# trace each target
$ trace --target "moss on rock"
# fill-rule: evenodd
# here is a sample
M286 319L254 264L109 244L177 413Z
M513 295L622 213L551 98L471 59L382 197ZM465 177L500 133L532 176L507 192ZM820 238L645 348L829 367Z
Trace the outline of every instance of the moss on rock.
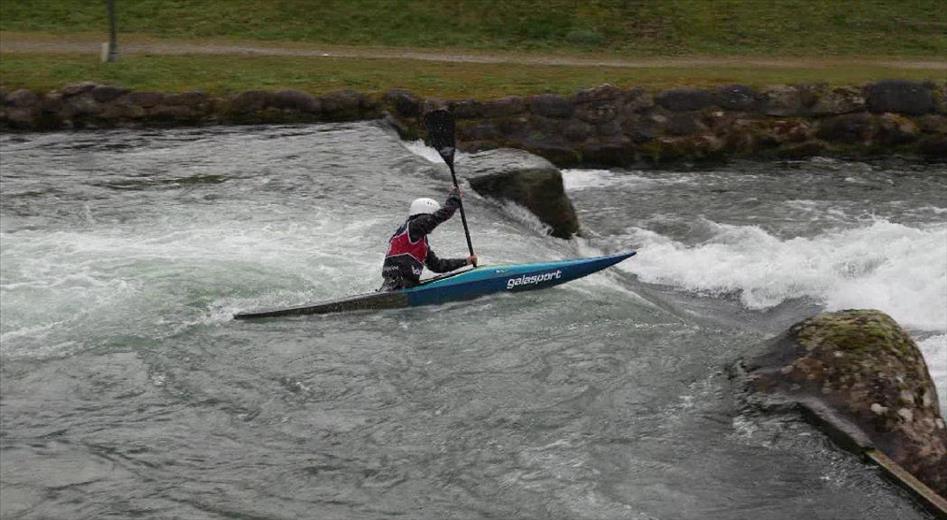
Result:
M807 406L813 402L834 412L841 419L857 427L874 446L884 452L941 495L947 495L947 430L938 408L937 394L921 352L908 334L891 318L882 312L873 310L847 310L815 316L796 324L774 343L774 348L753 365L750 377L751 389Z

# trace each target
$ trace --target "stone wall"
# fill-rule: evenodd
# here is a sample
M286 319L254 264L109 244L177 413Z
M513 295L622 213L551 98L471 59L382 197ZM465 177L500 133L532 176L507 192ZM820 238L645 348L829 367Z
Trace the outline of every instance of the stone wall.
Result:
M423 99L400 89L372 96L346 90L317 97L298 91L250 91L231 96L214 97L198 92L174 93L134 92L118 87L83 82L41 95L27 90L0 93L0 128L10 131L38 131L68 129L190 125L327 122L387 118L405 138L417 138L421 132L420 115L432 107L448 106L458 119L458 139L462 149L474 151L504 147L524 149L544 157L559 166L582 165L620 166L688 161L712 161L730 158L802 158L814 155L864 157L903 154L938 160L947 160L947 83L917 82L891 80L855 87L831 87L824 85L780 85L759 89L736 85L710 89L678 88L655 92L639 88L621 89L608 84L567 96L548 94L483 101Z

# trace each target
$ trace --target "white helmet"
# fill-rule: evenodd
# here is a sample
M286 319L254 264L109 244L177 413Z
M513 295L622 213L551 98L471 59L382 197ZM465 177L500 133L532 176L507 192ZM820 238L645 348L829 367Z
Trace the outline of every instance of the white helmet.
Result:
M418 198L411 203L409 211L409 216L413 216L419 214L432 214L441 208L440 204L435 200L428 198Z

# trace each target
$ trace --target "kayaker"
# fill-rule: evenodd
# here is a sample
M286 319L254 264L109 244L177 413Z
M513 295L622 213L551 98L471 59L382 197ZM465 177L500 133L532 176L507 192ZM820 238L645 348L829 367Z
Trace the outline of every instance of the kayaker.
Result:
M445 273L469 265L477 266L477 256L473 255L466 258L448 259L438 258L430 247L427 236L440 224L451 218L461 204L461 192L453 187L443 207L435 200L428 198L419 198L411 202L408 219L395 232L389 240L389 248L384 261L382 274L385 281L379 291L388 291L413 287L418 284L424 266L435 273Z

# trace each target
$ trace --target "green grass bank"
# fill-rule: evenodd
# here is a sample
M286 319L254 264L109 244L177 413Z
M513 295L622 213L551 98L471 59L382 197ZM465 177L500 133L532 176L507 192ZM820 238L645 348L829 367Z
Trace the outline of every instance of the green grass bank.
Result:
M814 68L732 66L728 67L663 67L625 68L432 62L400 59L319 58L264 56L194 55L169 56L140 54L124 56L115 64L101 64L97 56L80 54L4 54L0 60L0 87L8 91L23 88L43 92L81 81L115 84L136 90L171 92L201 90L211 94L224 94L257 89L297 89L317 95L337 90L352 89L367 93L376 93L395 88L405 88L423 96L488 99L511 95L524 95L544 92L570 94L587 87L610 83L620 87L638 86L655 89L683 86L710 86L737 83L758 87L775 84L826 82L832 85L857 85L883 78L926 80L933 79L943 80L943 71L893 69L878 65L842 65Z
M866 55L947 57L947 11L942 0L658 0L308 0L286 1L229 0L116 0L120 31L169 38L230 38L345 45L432 48L453 48L574 53L605 53L624 56L739 55L774 56L828 56ZM64 33L107 31L105 2L84 0L3 0L0 10L0 30Z

